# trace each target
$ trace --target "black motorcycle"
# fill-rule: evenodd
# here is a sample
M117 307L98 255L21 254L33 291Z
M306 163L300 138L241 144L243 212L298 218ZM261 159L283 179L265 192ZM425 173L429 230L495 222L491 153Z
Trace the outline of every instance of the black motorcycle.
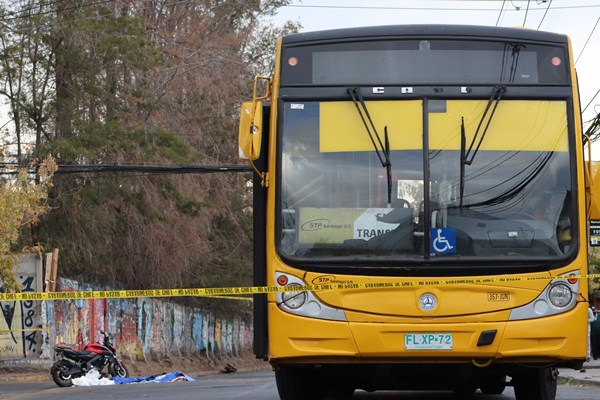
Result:
M54 381L58 386L64 387L68 387L73 385L72 379L84 376L93 369L97 370L102 377L104 368L108 366L108 373L112 376L125 377L129 376L128 370L123 363L116 355L116 349L105 332L101 331L104 337L103 344L95 343L86 345L83 351L79 351L75 350L70 347L62 345L54 346L54 350L60 359L53 364L51 368L51 374Z

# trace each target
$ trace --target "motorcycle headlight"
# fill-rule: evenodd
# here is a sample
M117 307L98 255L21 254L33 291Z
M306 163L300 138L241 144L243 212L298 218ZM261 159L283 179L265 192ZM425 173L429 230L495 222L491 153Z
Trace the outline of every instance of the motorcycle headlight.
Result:
M553 305L558 308L563 308L570 304L573 294L571 290L568 285L562 282L558 282L551 287L548 292L548 298Z

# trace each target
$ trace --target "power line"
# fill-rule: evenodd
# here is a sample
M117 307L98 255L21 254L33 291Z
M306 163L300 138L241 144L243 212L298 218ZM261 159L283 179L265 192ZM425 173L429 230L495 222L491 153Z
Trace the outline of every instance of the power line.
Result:
M440 7L397 6L360 6L338 5L320 5L298 4L289 4L281 7L300 8L318 8L341 9L375 10L412 10L435 11L483 11L487 12L496 10L490 8L470 8L464 7L460 8ZM600 4L595 5L562 6L552 8L556 10L565 9L600 8ZM544 7L533 7L532 11L544 10ZM512 9L507 9L505 11L517 12L521 9L510 10Z
M67 7L60 9L54 9L46 11L41 11L33 14L19 15L14 16L7 18L0 18L0 22L4 22L11 21L16 19L29 18L36 16L44 15L57 12L62 12L74 10L78 10L83 8L88 7L105 4L115 1L116 0L103 0L94 2L80 5ZM60 1L55 1L57 2L49 3L49 5L58 3ZM25 10L30 11L31 9Z
M15 29L6 25L7 27L11 28L10 31L14 33L19 33L23 32L32 31L36 29L45 28L50 28L60 24L60 21L56 21L52 23L47 23L23 28ZM94 20L99 17L96 15L87 15L89 16L83 17L70 18L70 22L74 22L88 20ZM10 19L12 20L30 18L40 15L48 14L49 12L43 12L45 13L40 13L17 16ZM167 3L161 4L165 7L189 2L189 0L174 0ZM90 3L88 4L81 5L78 7L72 7L72 9L77 9L90 6L97 5L103 3ZM146 7L136 8L136 11L140 11L149 10L155 8L152 6L148 6ZM3 23L2 17L0 17L0 23ZM65 0L57 0L56 3L60 2ZM114 0L110 0L105 2L116 1ZM51 12L57 11L63 11L61 10L55 10ZM69 10L68 8L63 10ZM50 4L55 4L53 3L47 3Z
M32 11L40 7L46 7L54 5L66 1L64 0L57 0L50 2L45 2L42 0L35 3L30 3L28 8L24 8L17 11L7 11L4 15L0 16L0 21L3 21L9 14L12 18L18 12L22 14L29 13L27 12ZM15 18L23 18L28 17L32 14L27 14L29 15L23 15Z
M529 9L530 4L530 0L528 0L527 5L527 6L524 18L523 27L525 27L527 17Z
M597 26L599 21L600 21L600 17L599 17L595 24L593 29L583 47L579 55L575 61L575 66L577 63L577 62L581 56L586 47L590 40Z
M550 0L547 7L541 20L537 28L539 30L540 26L541 28L542 23L544 20L549 9L551 4L552 4L552 0Z
M598 89L598 90L595 95L594 95L590 101L582 111L581 113L583 114L589 106L594 100L598 95L600 93L600 89Z
M252 167L248 165L208 165L204 166L200 165L126 165L116 165L94 164L80 165L67 164L59 165L54 175L88 173L123 172L131 172L157 174L194 174L213 173L236 172L249 172L253 171ZM0 168L23 168L24 166L17 163L0 163ZM4 171L0 171L0 174L16 174L17 172L13 170L8 170Z
M506 0L503 0L503 2L499 13L498 18L496 22L496 26L498 26L499 23L501 18L504 7Z

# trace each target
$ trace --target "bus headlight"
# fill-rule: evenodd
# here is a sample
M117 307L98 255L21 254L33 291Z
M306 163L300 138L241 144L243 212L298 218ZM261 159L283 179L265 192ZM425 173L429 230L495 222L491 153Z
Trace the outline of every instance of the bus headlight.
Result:
M530 302L519 307L512 309L508 320L521 320L544 317L558 314L566 312L572 309L577 305L576 294L579 293L579 279L572 278L580 273L576 270L568 273L558 278L553 279L539 295Z
M570 304L573 296L571 289L563 282L560 282L553 285L549 290L548 294L548 298L552 304L556 307L561 308L565 307Z
M307 296L306 292L283 292L282 295L282 301L285 305L291 309L297 309L303 306L307 300ZM291 288L295 287L299 287L302 285L295 283L291 283L285 287Z
M283 311L288 313L310 318L322 319L336 321L347 321L344 311L328 305L323 302L311 291L305 291L287 292L276 292L277 306ZM289 289L300 288L307 285L303 280L293 275L280 272L276 272L275 280L278 287L282 287Z

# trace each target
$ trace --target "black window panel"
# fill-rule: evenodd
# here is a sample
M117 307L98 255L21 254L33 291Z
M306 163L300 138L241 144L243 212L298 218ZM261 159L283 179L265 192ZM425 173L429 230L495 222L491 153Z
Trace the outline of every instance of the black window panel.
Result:
M291 46L283 48L281 86L308 85L343 85L347 86L366 85L400 85L483 84L567 85L568 78L565 47L510 41L442 40L435 39L387 40Z

